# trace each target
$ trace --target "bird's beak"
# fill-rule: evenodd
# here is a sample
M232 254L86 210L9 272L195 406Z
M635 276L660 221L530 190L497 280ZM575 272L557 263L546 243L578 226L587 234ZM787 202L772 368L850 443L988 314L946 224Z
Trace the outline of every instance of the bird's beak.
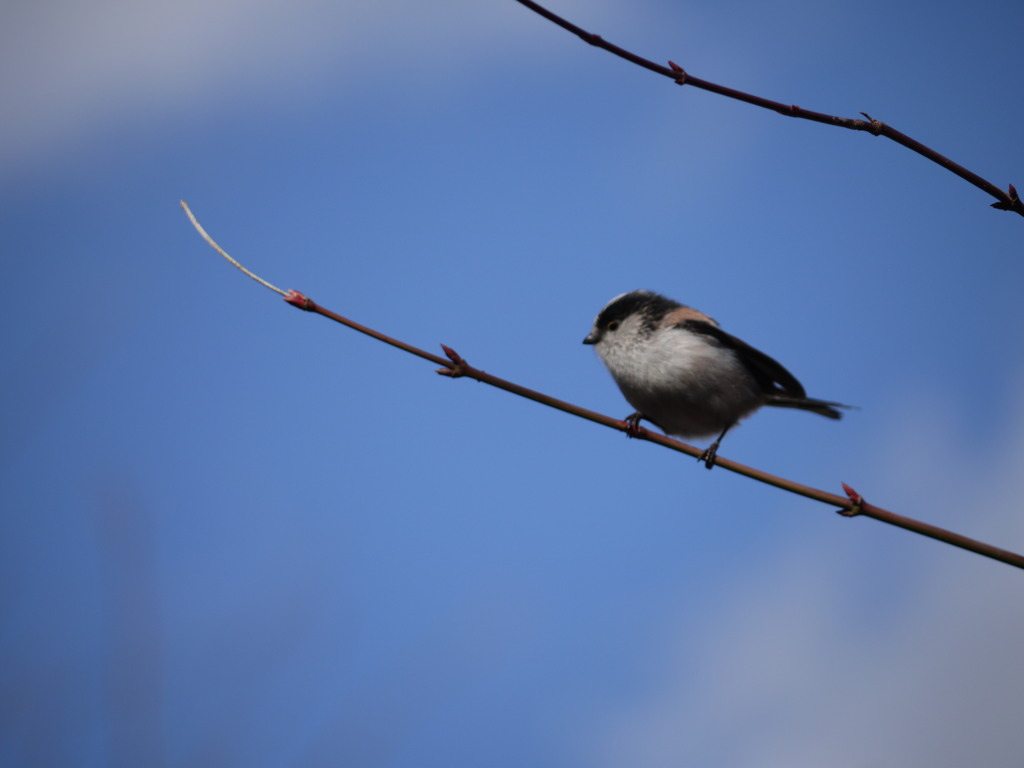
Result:
M598 336L595 330L590 332L585 338L582 343L585 344L596 344L598 340Z

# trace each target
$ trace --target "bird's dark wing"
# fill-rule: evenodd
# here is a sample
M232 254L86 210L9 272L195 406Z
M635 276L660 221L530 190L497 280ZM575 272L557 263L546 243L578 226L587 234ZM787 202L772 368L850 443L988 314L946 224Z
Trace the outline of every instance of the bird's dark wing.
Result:
M713 338L722 345L734 351L740 360L754 377L765 394L782 394L790 397L802 399L807 397L804 388L796 378L777 361L746 343L710 323L697 320L687 320L680 324L683 328Z

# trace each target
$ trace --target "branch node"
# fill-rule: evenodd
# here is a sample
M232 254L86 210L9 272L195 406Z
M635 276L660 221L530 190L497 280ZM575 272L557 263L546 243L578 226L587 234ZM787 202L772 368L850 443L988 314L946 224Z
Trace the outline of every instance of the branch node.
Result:
M882 131L884 124L880 121L874 119L867 113L862 111L860 112L867 120L868 130L872 135L877 136L882 135Z
M685 85L688 77L686 71L681 66L670 60L668 62L670 68L674 74L674 81L679 85Z
M437 369L437 374L448 376L452 378L462 377L469 366L467 362L453 349L441 343L441 346L446 355L452 362L452 366Z
M1014 210L1020 212L1024 211L1024 207L1017 191L1013 184L1008 184L1007 200L1002 200L998 202L991 204L991 207L1001 210Z
M312 311L316 305L313 301L300 292L295 290L288 290L283 300L293 306L304 311Z
M842 483L843 489L852 502L850 508L844 508L837 510L838 514L848 517L854 517L861 514L863 510L864 501L863 497L846 483Z

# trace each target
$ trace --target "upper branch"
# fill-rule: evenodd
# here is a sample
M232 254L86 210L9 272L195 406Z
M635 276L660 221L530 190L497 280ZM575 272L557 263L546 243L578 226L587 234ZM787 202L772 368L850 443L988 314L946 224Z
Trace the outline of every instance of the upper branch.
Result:
M997 209L1013 211L1024 217L1024 204L1012 183L1005 191L978 175L890 126L863 113L866 119L846 118L813 111L767 99L692 76L681 67L670 60L667 67L640 56L607 41L599 35L588 32L531 0L515 0L521 4L592 45L603 49L630 62L671 79L679 85L689 85L785 115L885 137L921 155L953 173L998 200L990 206Z

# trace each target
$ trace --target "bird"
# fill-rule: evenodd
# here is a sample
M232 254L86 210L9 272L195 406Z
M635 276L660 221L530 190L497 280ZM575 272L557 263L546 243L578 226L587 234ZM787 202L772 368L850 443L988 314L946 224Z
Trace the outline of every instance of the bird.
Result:
M601 309L583 343L593 346L628 402L636 411L626 418L627 434L637 434L640 420L648 420L668 435L690 438L718 437L699 457L708 469L713 468L722 439L741 419L764 406L804 410L838 421L847 405L808 397L802 384L777 361L720 328L718 323L707 314L649 290L636 290L614 297Z

